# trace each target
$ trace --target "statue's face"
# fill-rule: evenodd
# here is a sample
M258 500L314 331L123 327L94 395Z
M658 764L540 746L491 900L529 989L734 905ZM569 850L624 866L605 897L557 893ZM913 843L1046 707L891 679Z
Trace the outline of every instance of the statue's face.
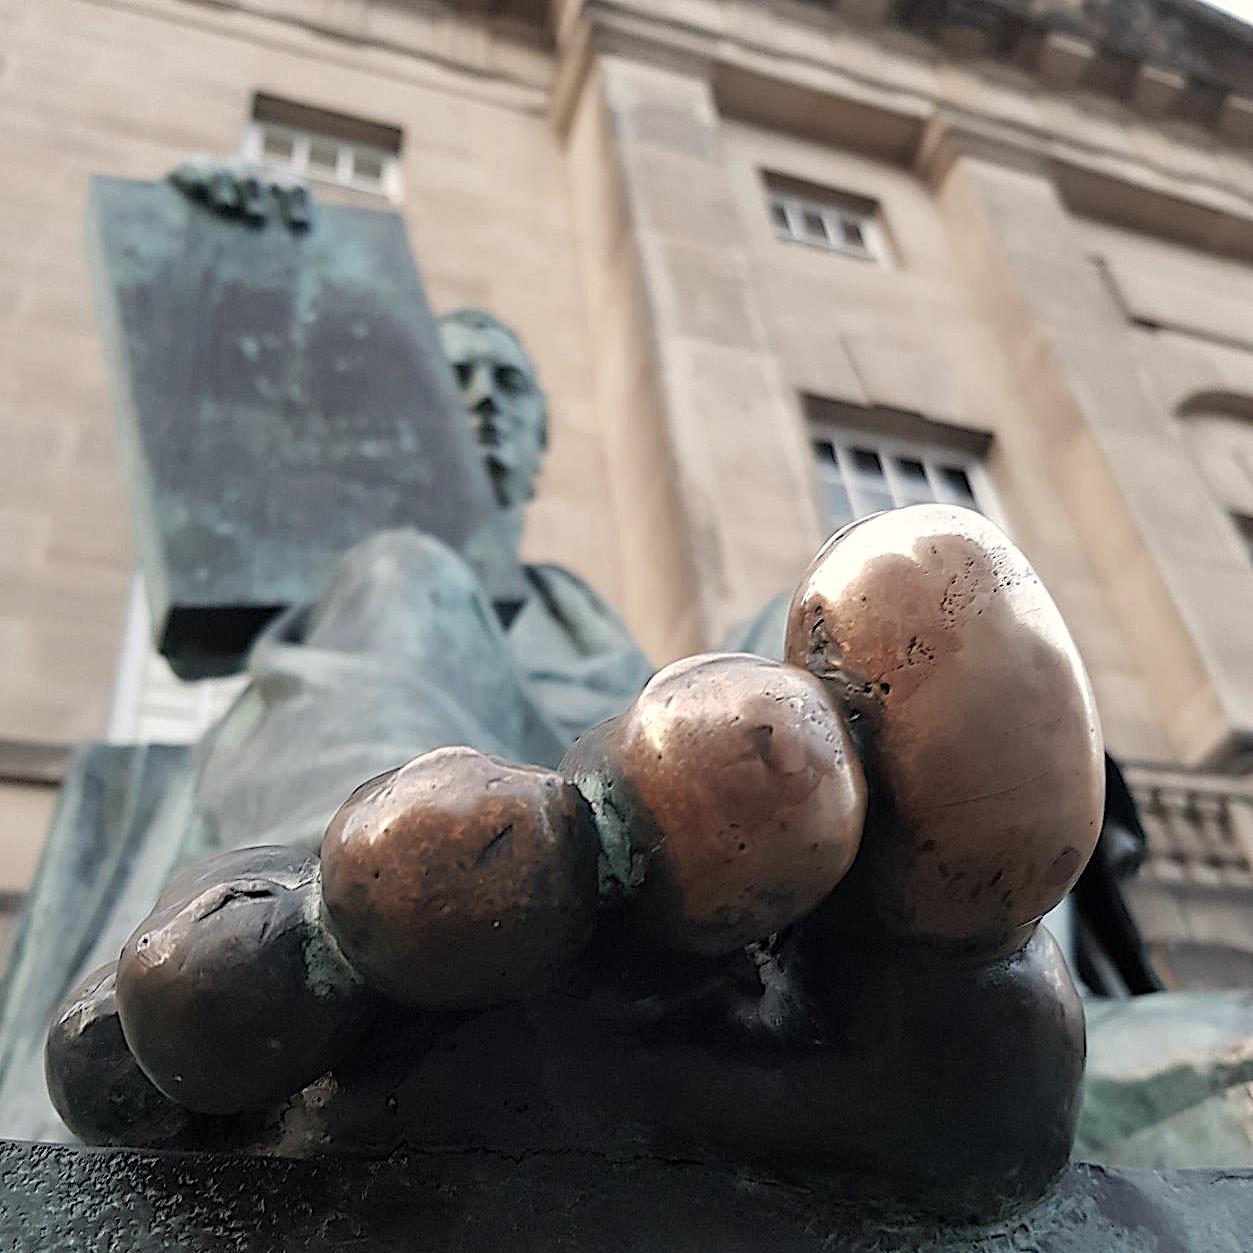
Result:
M481 450L498 502L503 509L520 505L531 498L542 461L545 402L534 376L532 364L509 335L497 327L471 328L452 320L440 324L440 341L453 369L474 435Z

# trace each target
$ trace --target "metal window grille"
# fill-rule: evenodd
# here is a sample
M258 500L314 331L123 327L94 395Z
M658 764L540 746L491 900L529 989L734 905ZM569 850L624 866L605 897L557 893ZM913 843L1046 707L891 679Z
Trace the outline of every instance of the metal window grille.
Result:
M982 461L976 455L908 441L866 435L853 431L816 427L812 431L812 444L825 519L831 531L870 513L917 503L936 502L949 503L979 509L1003 526Z
M368 194L382 196L395 203L401 199L401 180L398 160L395 153L342 139L271 122L254 120L245 129L241 155L250 163L304 180L339 186Z
M806 244L851 257L883 263L888 260L882 232L873 212L864 211L835 201L826 201L772 187L769 191L770 215L777 237L786 241Z

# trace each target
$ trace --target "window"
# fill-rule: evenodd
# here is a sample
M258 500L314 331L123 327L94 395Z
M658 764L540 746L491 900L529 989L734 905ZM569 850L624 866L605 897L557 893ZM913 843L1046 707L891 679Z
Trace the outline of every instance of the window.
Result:
M831 531L870 513L917 503L944 502L981 510L997 520L981 457L974 453L894 437L817 424L812 428L812 443L826 524Z
M190 682L179 679L152 645L150 617L140 574L133 579L119 665L115 678L107 734L111 742L182 744L195 742L222 715L247 684L246 675Z
M883 263L888 262L888 253L875 202L768 174L766 180L769 209L776 236L785 241L806 244L848 256Z
M243 159L271 170L305 180L338 186L399 202L401 190L399 159L402 137L398 129L360 119L319 110L267 95L259 95L254 99L253 117L245 131L242 148Z

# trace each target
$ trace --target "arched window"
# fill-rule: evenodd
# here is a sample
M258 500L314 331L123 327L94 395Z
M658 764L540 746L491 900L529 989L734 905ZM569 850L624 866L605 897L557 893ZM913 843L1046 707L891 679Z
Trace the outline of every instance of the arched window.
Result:
M1235 393L1205 392L1191 397L1180 406L1178 411L1197 462L1215 498L1227 510L1253 558L1253 397Z

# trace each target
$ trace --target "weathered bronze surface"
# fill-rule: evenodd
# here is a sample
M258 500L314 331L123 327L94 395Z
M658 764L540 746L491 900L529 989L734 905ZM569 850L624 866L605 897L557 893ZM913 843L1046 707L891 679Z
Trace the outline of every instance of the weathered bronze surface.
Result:
M321 909L317 860L292 850L263 849L231 852L193 869L169 889L123 947L117 970L115 996L123 1034L140 1067L160 1091L186 1108L204 1113L225 1114L266 1106L300 1089L341 1060L363 1031L372 1007L370 998L325 928Z
M138 1066L128 1048L119 1023L114 996L116 962L90 973L70 991L54 1014L45 1045L45 1072L49 1093L57 1111L76 1136L91 1144L189 1145L196 1141L197 1115L160 1093Z
M994 961L956 961L948 954L867 941L832 945L823 933L804 934L718 959L700 959L645 945L615 929L612 910L570 982L552 994L473 1015L382 1020L371 1034L367 1052L274 1111L253 1146L281 1154L378 1153L405 1147L434 1151L496 1152L515 1160L545 1152L586 1153L605 1160L649 1156L734 1164L740 1170L773 1172L822 1186L843 1175L857 1197L958 1218L995 1213L1027 1204L1065 1164L1077 1112L1083 1053L1083 1014L1059 951L1044 929L1020 952Z
M402 1003L442 1009L486 1006L535 994L566 972L592 933L596 909L596 843L586 805L573 787L554 771L512 764L467 748L448 748L429 753L358 788L331 820L322 848L322 889L329 921L346 954L374 987Z
M97 178L92 189L93 245L100 315L138 544L160 649L181 675L237 670L256 632L281 608L312 601L339 555L378 531L409 525L436 536L467 557L487 583L508 582L513 599L521 597L516 552L500 528L400 220L396 214L339 206L320 206L309 229L289 229L296 193L280 195L281 213L260 213L271 200L270 188L223 168L200 190L183 168L166 184Z
M866 806L865 782L844 722L818 680L801 670L744 654L709 654L678 661L660 671L621 716L580 740L561 766L589 799L601 833L606 875L617 883L641 932L685 950L713 955L731 952L789 925L815 907L843 877L857 852Z
M873 801L857 879L883 923L897 934L997 948L1010 943L1063 897L1082 871L1099 835L1103 802L1103 744L1092 691L1077 650L1054 603L1021 552L983 515L949 505L918 505L863 519L830 539L801 581L790 608L785 657L818 675L847 712L862 750Z
M110 778L90 777L64 795L65 818L45 845L43 868L32 892L0 1023L0 1133L47 1139L63 1133L39 1078L47 1013L82 973L112 959L176 866L218 850L252 844L291 843L315 851L336 808L358 783L439 746L465 744L504 758L555 767L578 734L629 705L654 670L615 613L580 576L554 565L525 565L522 599L486 579L447 545L414 529L377 534L345 555L314 605L285 614L261 633L249 658L250 687L162 789L128 788L127 750L107 750ZM463 395L462 425L474 428L493 511L505 533L517 537L545 439L546 411L534 368L507 327L480 311L462 310L440 319L439 332ZM84 865L85 890L61 873L69 862ZM75 804L81 807L82 839L73 820Z
M117 897L135 862L145 852L144 835L163 796L179 776L187 750L182 746L101 744L81 744L74 752L59 791L53 821L44 843L38 874L27 896L21 928L0 991L0 1132L38 1139L56 1137L61 1124L40 1083L45 1033L58 1005L104 965L113 962L135 919L149 907L156 892L150 889L126 901L121 930L107 950L94 959L91 955L102 922L118 905ZM167 868L152 863L145 869L160 882Z

